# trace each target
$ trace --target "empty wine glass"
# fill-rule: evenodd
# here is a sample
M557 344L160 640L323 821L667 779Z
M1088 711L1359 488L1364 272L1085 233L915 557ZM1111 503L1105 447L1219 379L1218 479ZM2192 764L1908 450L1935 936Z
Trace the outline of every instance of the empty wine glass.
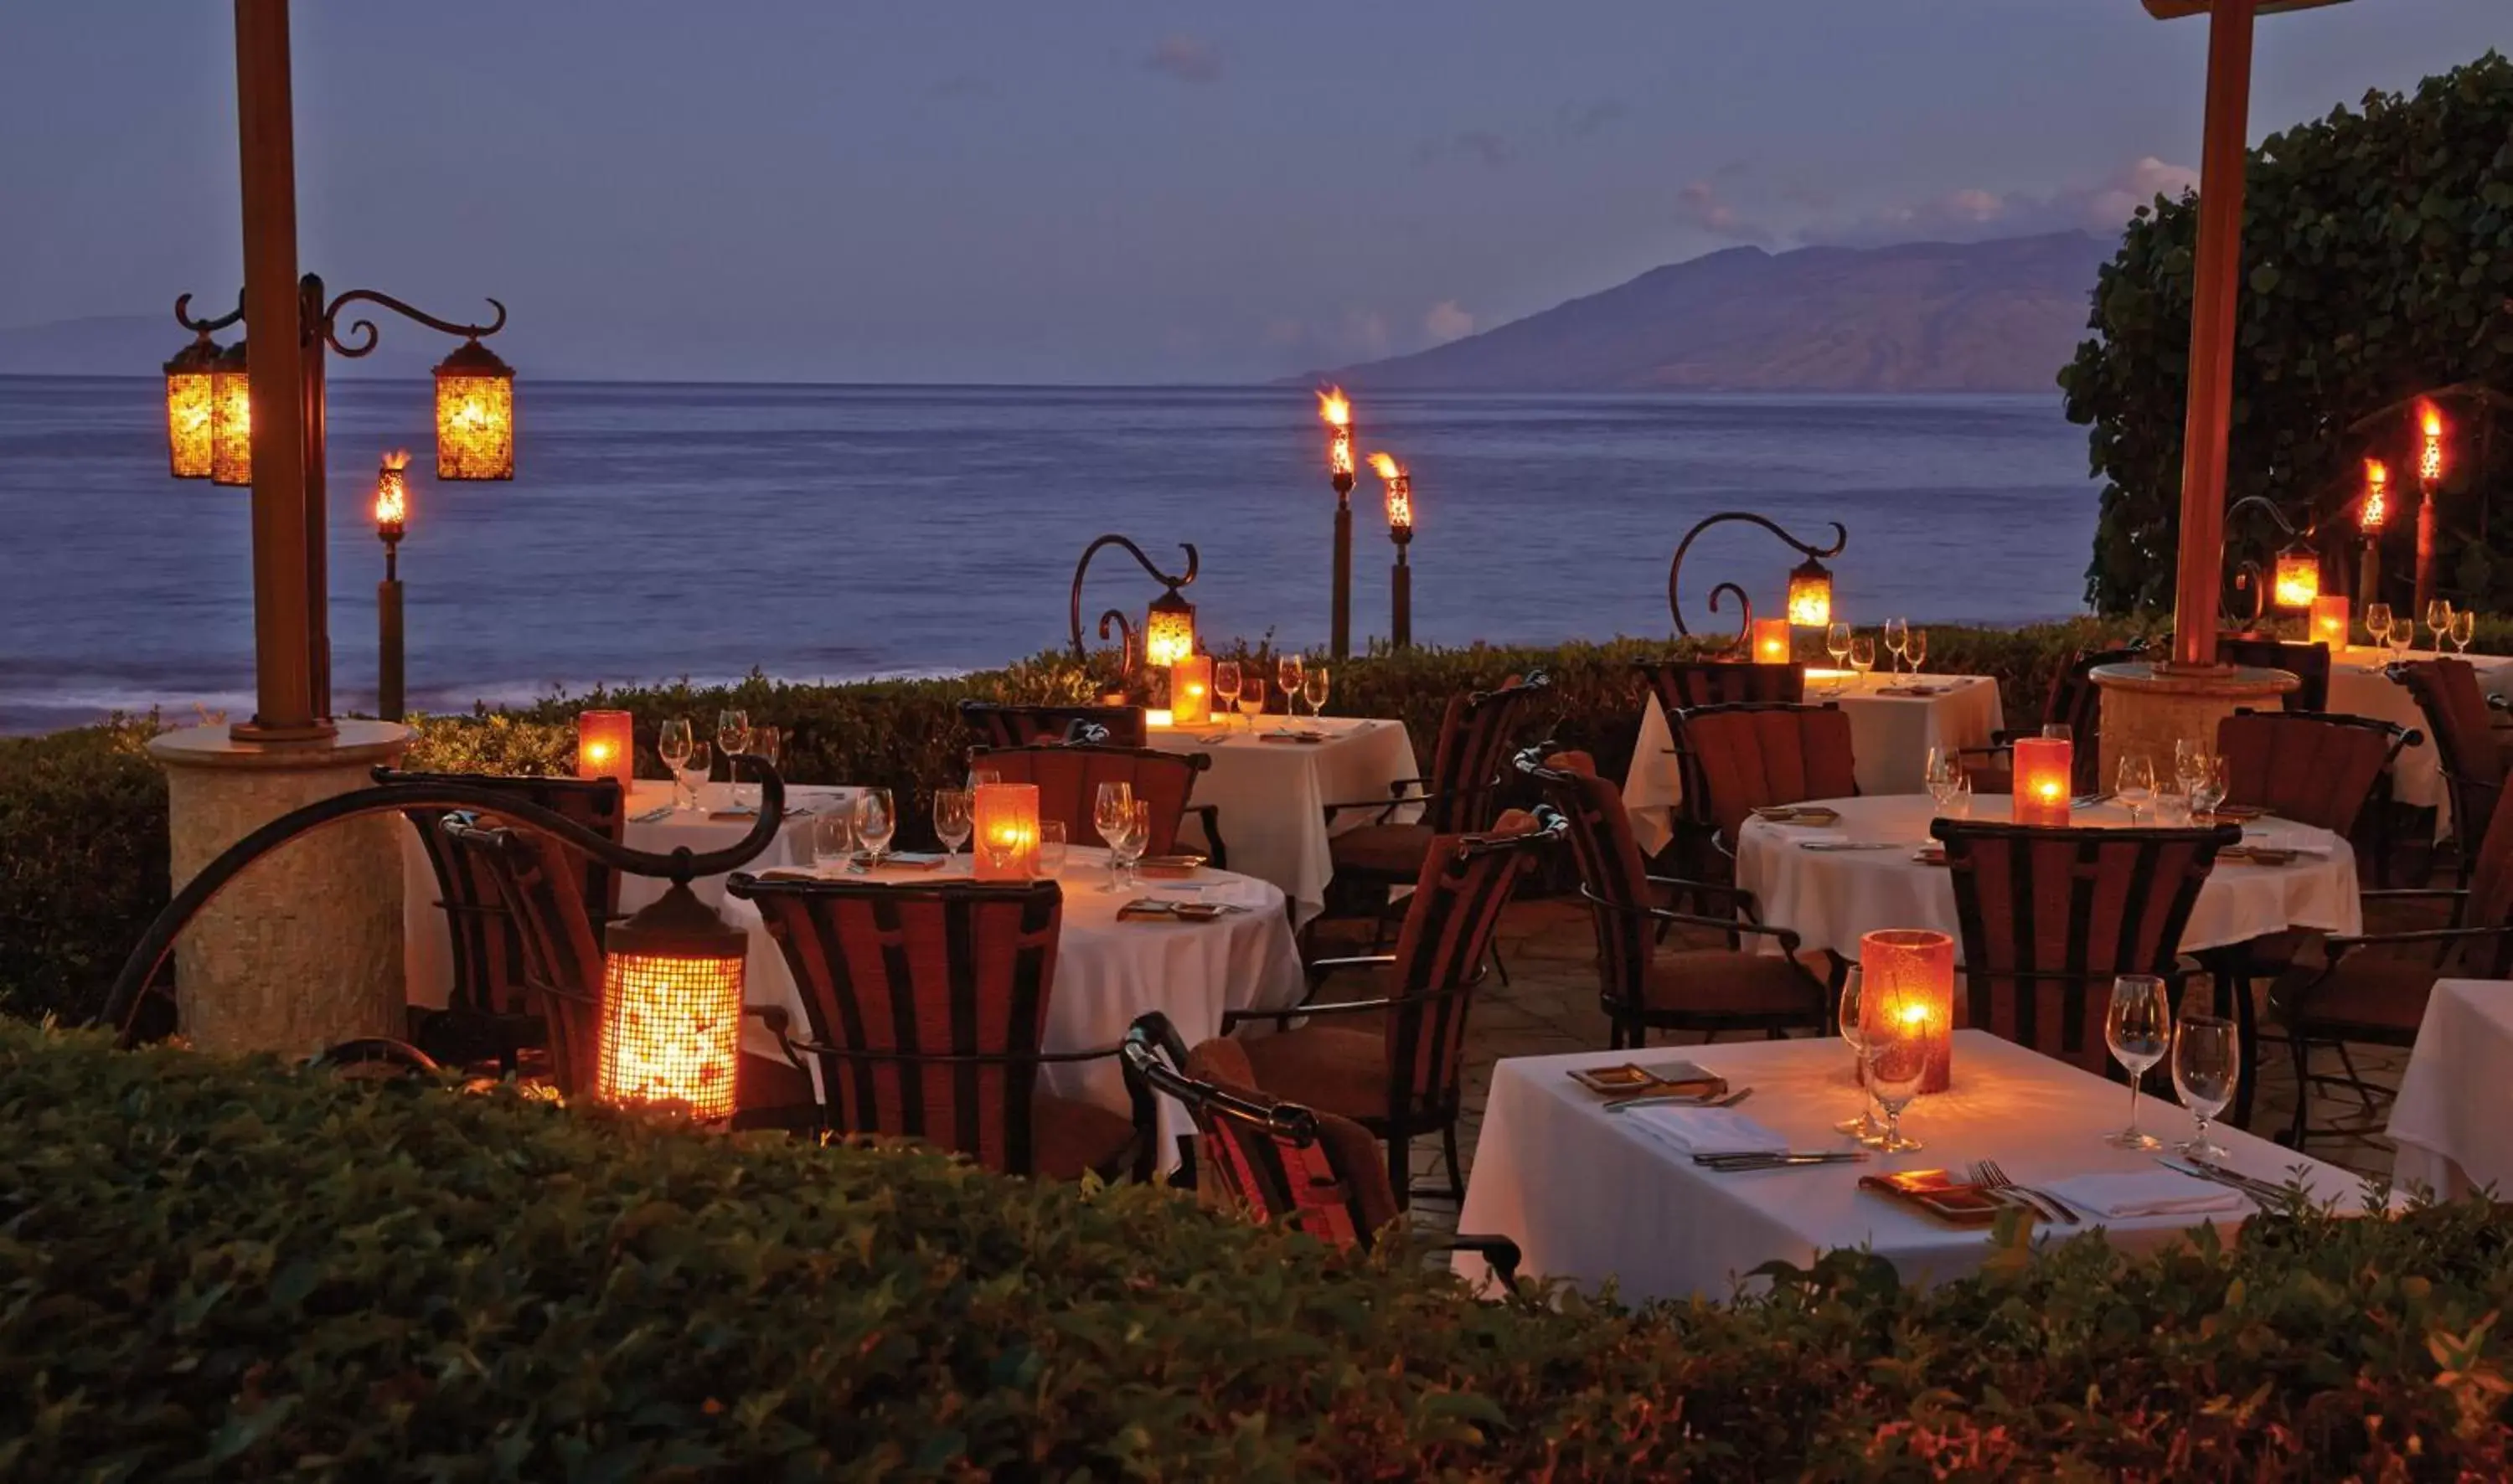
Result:
M974 767L968 771L966 786L973 796L976 790L982 786L1000 784L1003 780L1000 770L991 768Z
M2143 754L2131 754L2120 758L2117 770L2116 791L2118 799L2129 810L2133 827L2136 825L2141 811L2153 798L2155 787L2155 772L2152 760Z
M2454 612L2453 606L2448 600L2437 598L2428 603L2425 611L2425 625L2432 632L2434 651L2438 656L2443 652L2441 646L2452 631Z
M674 787L674 807L683 807L681 775L696 744L691 722L685 717L664 720L659 725L657 746L658 755L670 771Z
M1276 681L1277 686L1283 698L1287 715L1295 712L1304 684L1303 661L1300 655L1295 653L1283 655L1278 661Z
M725 756L733 806L738 808L743 801L733 759L734 755L749 751L750 737L750 722L745 709L731 708L720 711L717 719L716 741L718 750Z
M1248 721L1249 730L1254 731L1256 718L1264 713L1267 682L1262 675L1253 671L1243 672L1242 682L1237 700L1237 708Z
M1849 664L1863 684L1864 678L1871 672L1876 659L1875 640L1872 636L1855 635L1849 648Z
M1128 886L1135 885L1134 867L1147 849L1150 837L1150 806L1147 801L1135 799L1120 811L1120 832L1109 840L1112 864Z
M1939 812L1944 814L1953 801L1964 774L1957 751L1949 747L1932 747L1929 752L1925 767L1924 782Z
M933 803L933 815L937 836L944 846L946 854L955 853L970 838L973 831L973 795L966 789L940 789L936 792Z
M2457 653L2465 656L2468 645L2474 638L2475 612L2468 608L2461 608L2453 614L2450 635Z
M2174 775L2185 792L2191 792L2206 773L2209 765L2209 756L2205 742L2197 737L2177 737L2174 744Z
M1886 1153L1918 1151L1923 1145L1903 1134L1898 1121L1903 1111L1918 1094L1926 1075L1931 1051L1925 1010L1918 1002L1899 996L1886 996L1878 1005L1870 1006L1864 1020L1870 1089L1886 1113L1886 1127L1872 1147Z
M2222 1160L2228 1152L2209 1140L2209 1125L2232 1100L2241 1074L2239 1048L2233 1022L2220 1016L2183 1015L2173 1036L2173 1076L2175 1087L2194 1119L2193 1138L2176 1147L2181 1153L2205 1160Z
M2153 1150L2161 1147L2161 1141L2139 1130L2137 1118L2139 1088L2144 1073L2164 1060L2172 1047L2173 1032L2172 1010L2165 981L2152 975L2122 975L2115 978L2106 1014L2105 1027L2106 1042L2113 1057L2129 1073L2131 1113L2127 1128L2107 1136L2105 1142L2126 1150Z
M1837 1031L1854 1053L1854 1076L1861 1092L1861 1112L1855 1117L1836 1122L1835 1131L1853 1136L1862 1143L1871 1143L1883 1137L1884 1123L1877 1115L1878 1109L1869 1087L1869 1061L1862 1024L1863 1004L1863 971L1855 964L1849 971L1837 1006Z
M2072 740L2072 727L2066 722L2049 722L2040 727L2040 736L2046 739L2067 741Z
M2393 615L2391 607L2387 603L2375 602L2366 606L2363 616L2370 645L2377 647L2388 645L2389 633Z
M678 785L687 796L689 808L694 810L701 807L701 794L708 781L713 759L709 746L705 741L693 740L685 763L675 764Z
M1043 878L1054 879L1059 876L1066 862L1069 844L1066 824L1060 820L1041 820L1038 826L1038 867Z
M1019 851L1019 841L1013 832L998 830L979 840L977 848L983 856L990 869L992 879L1008 879Z
M814 865L825 874L850 862L855 849L853 811L851 807L834 807L814 816L812 823L812 848Z
M1308 666L1303 683L1303 694L1311 710L1313 722L1320 719L1330 692L1330 668L1322 664Z
M1236 660L1223 660L1217 663L1212 683L1212 692L1219 712L1225 718L1237 710L1237 700L1243 682L1241 665Z
M2189 788L2194 821L2205 815L2214 824L2215 812L2225 801L2228 794L2228 773L2223 757L2203 756L2194 781Z
M1901 661L1906 648L1908 629L1907 620L1898 617L1887 619L1882 627L1885 646L1892 656L1892 672L1897 676L1901 670Z
M2404 660L2413 647L2415 630L2414 619L2407 617L2394 617L2389 633L2389 643L2395 658Z
M1834 661L1833 669L1840 670L1846 668L1853 644L1853 629L1848 623L1835 621L1827 626L1825 641L1826 651Z
M772 768L778 767L780 762L783 734L778 727L762 725L753 728L749 750Z
M1925 628L1911 628L1905 634L1904 654L1909 663L1912 674L1915 680L1922 671L1928 650L1928 637Z
M1128 829L1134 801L1131 784L1120 781L1109 781L1098 784L1095 798L1093 822L1097 832L1109 848L1109 881L1101 889L1105 894L1119 891L1121 881L1116 851L1118 838Z
M870 787L859 792L855 803L856 836L873 866L880 866L896 834L897 820L891 792L888 788Z

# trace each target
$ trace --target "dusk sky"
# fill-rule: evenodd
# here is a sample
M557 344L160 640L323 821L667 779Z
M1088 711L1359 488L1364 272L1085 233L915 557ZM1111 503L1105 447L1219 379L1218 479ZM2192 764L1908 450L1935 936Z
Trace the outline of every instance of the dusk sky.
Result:
M2152 21L2134 0L1631 0L1218 4L1050 0L935 3L435 0L427 5L299 4L295 19L302 257L337 286L374 286L459 318L495 293L514 312L499 347L526 374L818 380L1215 381L1266 377L1432 344L1712 249L2112 228L2138 198L2186 179L2198 153L2205 21ZM79 317L159 314L180 291L226 304L240 277L230 7L205 0L13 5L0 63L0 329ZM2262 21L2254 136L2513 42L2507 0L2365 0Z

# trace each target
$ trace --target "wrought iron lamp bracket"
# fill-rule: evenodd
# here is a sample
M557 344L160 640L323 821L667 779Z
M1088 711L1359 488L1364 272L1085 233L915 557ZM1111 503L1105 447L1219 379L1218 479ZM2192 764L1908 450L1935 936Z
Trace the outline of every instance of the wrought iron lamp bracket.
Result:
M1751 512L1719 512L1696 523L1680 541L1670 564L1667 584L1669 608L1679 636L1691 635L1682 614L1680 603L1680 574L1683 562L1693 542L1710 527L1728 522L1742 522L1760 527L1811 560L1817 560L1837 556L1847 547L1847 528L1841 522L1830 522L1836 537L1830 545L1821 546L1800 539L1767 518ZM1746 633L1750 635L1750 605L1746 605ZM1741 603L1745 595L1732 584L1721 585L1729 590L1737 591ZM1718 589L1713 590L1711 608L1717 610L1716 596Z
M194 320L187 314L192 295L187 293L179 296L175 304L175 317L182 327L205 338L214 332L241 322L244 317L244 307L241 290L239 293L237 307L226 315L207 320Z
M1196 580L1200 559L1194 543L1181 543L1187 561L1183 574L1173 577L1156 566L1138 545L1121 534L1107 533L1099 536L1087 546L1076 566L1069 596L1069 634L1076 659L1087 658L1082 616L1082 595L1088 567L1096 555L1104 547L1115 546L1127 552L1149 576L1165 585L1170 596ZM1114 609L1100 617L1099 637L1107 638L1109 620L1114 615L1122 626L1126 620Z
M1735 595L1740 609L1739 629L1737 642L1740 652L1750 657L1753 618L1750 596L1736 583L1723 581L1712 589L1708 599L1708 608L1715 614L1719 609L1720 598L1723 593Z
M485 325L460 324L433 317L401 300L379 292L359 289L341 293L322 308L318 332L324 341L344 358L355 359L371 354L380 337L374 322L362 317L351 322L347 332L356 344L344 343L339 331L339 317L344 306L359 302L375 303L427 327L475 341L499 332L507 321L507 311L502 302L493 297L487 299L497 314L493 321Z

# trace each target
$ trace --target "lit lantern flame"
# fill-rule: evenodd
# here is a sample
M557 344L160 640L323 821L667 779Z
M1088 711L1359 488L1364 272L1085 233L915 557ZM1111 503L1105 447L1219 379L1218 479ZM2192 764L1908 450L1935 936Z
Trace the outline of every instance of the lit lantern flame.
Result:
M2012 810L2014 823L2029 825L2063 826L2068 825L2073 782L2074 757L2072 740L2060 738L2025 737L2014 742Z
M614 778L625 789L633 784L633 718L629 712L615 710L589 710L579 714L578 724L578 775L580 779Z
M2290 609L2309 608L2320 595L2319 562L2315 553L2296 545L2280 552L2275 559L2271 599L2278 607Z
M1954 950L1949 934L1916 929L1882 929L1861 936L1859 961L1864 983L1861 1003L1873 1006L1874 1021L1894 1023L1894 1038L1905 1044L1915 1039L1923 1067L1918 1092L1925 1094L1945 1093L1951 1086L1951 1042L1954 1015Z
M734 1113L747 951L746 937L698 901L685 883L676 883L658 902L605 930L606 953L598 1052L597 1096L613 1104L674 1110L699 1120L720 1120Z
M398 539L406 528L408 502L406 470L411 455L405 450L396 450L384 455L379 468L374 507L374 518L380 533L388 539Z
M978 880L1027 881L1037 875L1040 827L1040 789L1034 784L980 783L975 791L972 807L976 844L972 876Z
M165 364L170 466L173 477L182 479L209 479L213 473L214 449L213 421L215 371L219 352L205 332Z
M474 338L459 346L435 368L436 397L437 475L438 480L511 480L514 468L514 379L512 370Z
M1792 658L1792 639L1790 626L1786 618L1757 618L1752 621L1751 630L1752 658L1757 662L1768 664L1788 664Z
M211 476L214 484L242 488L252 484L251 396L248 344L240 340L221 354L213 376L212 397L213 460Z
M1384 452L1374 452L1369 459L1374 472L1385 483L1386 516L1391 531L1411 531L1415 523L1409 473L1393 456Z
M2441 479L2444 467L2443 442L2445 422L2435 403L2421 399L2416 407L2422 438L2419 467L2419 479L2430 486Z
M2308 631L2310 640L2327 644L2334 651L2343 649L2347 644L2351 619L2350 600L2345 595L2324 595L2312 603Z
M1819 560L1811 557L1790 571L1786 592L1786 609L1789 622L1798 627L1824 628L1832 622L1832 575Z
M2381 460L2368 458L2365 462L2366 488L2359 514L2360 530L2369 534L2380 530L2386 521L2388 511L2387 467Z
M1348 489L1355 473L1352 435L1352 415L1349 401L1338 387L1332 387L1318 393L1319 414L1330 430L1329 456L1330 470L1339 489Z

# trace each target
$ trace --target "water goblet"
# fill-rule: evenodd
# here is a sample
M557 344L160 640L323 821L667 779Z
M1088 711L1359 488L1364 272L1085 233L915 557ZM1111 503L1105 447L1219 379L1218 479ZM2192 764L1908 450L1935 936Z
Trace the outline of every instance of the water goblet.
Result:
M1865 1020L1869 1086L1886 1113L1885 1129L1872 1147L1885 1153L1918 1151L1924 1146L1902 1133L1899 1116L1918 1094L1926 1076L1930 1053L1925 1014L1911 1014L1921 1006L1895 996L1872 1008Z
M778 726L756 726L752 730L749 750L756 756L760 758L772 768L778 767L780 762L783 733Z
M713 759L709 746L705 741L693 740L686 765L678 765L675 770L678 784L687 797L689 809L696 810L702 807L702 792L708 782Z
M745 709L728 708L719 712L716 728L717 750L725 756L733 807L741 806L742 796L736 772L733 755L749 751L751 725Z
M2388 636L2389 645L2396 660L2404 660L2413 647L2415 628L2413 619L2407 617L2395 617L2392 621Z
M2172 1056L2174 1084L2194 1118L2193 1138L2176 1147L2181 1153L2204 1160L2223 1160L2228 1152L2209 1139L2209 1125L2232 1100L2242 1073L2234 1023L2222 1016L2184 1014L2174 1031Z
M1883 626L1883 638L1885 646L1892 657L1892 673L1898 675L1901 670L1901 660L1906 648L1908 626L1906 620L1898 617L1886 620Z
M1928 645L1928 636L1925 628L1910 628L1905 635L1904 653L1915 680L1921 672L1927 655Z
M1876 660L1875 639L1871 636L1854 635L1849 649L1849 664L1863 684L1865 677L1871 672Z
M812 823L812 848L814 865L822 875L841 868L852 860L856 844L852 807L842 808L833 807L814 816Z
M1122 811L1119 834L1110 840L1111 860L1128 887L1136 886L1135 868L1147 849L1150 838L1150 805L1147 800L1135 799Z
M1297 653L1285 654L1278 660L1276 683L1283 698L1287 715L1295 713L1304 685L1303 660Z
M1133 792L1130 784L1122 781L1109 781L1098 784L1095 797L1093 822L1097 832L1109 848L1109 881L1101 889L1103 893L1116 893L1120 888L1121 879L1116 853L1117 839L1125 831L1134 803Z
M1884 1123L1876 1114L1879 1111L1869 1087L1867 1047L1862 1023L1863 971L1855 964L1850 970L1838 1002L1836 1024L1839 1035L1854 1052L1854 1077L1861 1091L1861 1112L1855 1117L1835 1123L1835 1131L1852 1136L1862 1143L1872 1143L1883 1137Z
M1852 627L1846 622L1835 621L1827 626L1825 641L1826 652L1832 657L1834 670L1841 670L1847 667L1854 637Z
M2442 652L2441 645L2449 636L2453 627L2454 611L2453 606L2448 600L2437 598L2428 603L2425 611L2425 622L2433 637L2434 652L2439 656Z
M982 786L1000 784L1003 780L1000 769L974 767L967 772L966 787L974 797L975 790Z
M971 837L974 828L973 794L966 789L940 789L936 792L933 802L933 817L937 835L948 854L955 853Z
M2454 611L2450 636L2457 653L2465 657L2468 646L2474 638L2475 611L2465 607Z
M2047 722L2040 729L2040 736L2046 739L2067 741L2072 740L2072 727L2066 722Z
M2225 761L2220 757L2202 756L2196 776L2189 789L2194 821L2203 816L2214 823L2216 809L2225 801L2228 792L2228 776Z
M1217 661L1212 682L1212 690L1217 712L1225 719L1237 710L1237 698L1242 687L1243 678L1241 664L1235 660Z
M1925 766L1924 782L1940 814L1944 813L1953 801L1957 786L1963 777L1963 769L1955 749L1941 746L1930 748Z
M2131 754L2120 758L2117 771L2116 792L2118 799L2130 811L2133 828L2136 825L2141 811L2153 798L2155 787L2155 772L2152 760L2143 754Z
M2375 603L2368 604L2362 617L2367 631L2369 645L2378 647L2388 645L2389 633L2393 615L2391 607L2387 603Z
M2194 808L2190 792L2179 776L2158 779L2152 800L2155 822L2160 827L2186 827L2194 823Z
M896 832L897 819L891 792L888 788L872 787L861 790L855 802L855 821L857 838L874 867L881 865Z
M2106 1014L2105 1027L2106 1043L2114 1059L2129 1073L2131 1113L2127 1128L2105 1136L2105 1142L2117 1148L2133 1150L2160 1149L2162 1141L2139 1130L2137 1118L2140 1081L2147 1071L2164 1060L2173 1042L2173 1017L2165 981L2152 975L2122 975L2115 978Z
M1253 733L1256 727L1256 719L1264 713L1267 680L1259 673L1244 672L1236 707L1247 720L1249 729Z
M1042 877L1052 879L1059 877L1067 860L1069 843L1066 824L1061 820L1041 820L1038 827L1038 868Z
M687 718L672 718L662 722L658 729L657 749L658 755L669 769L674 785L674 804L676 808L684 807L682 800L681 774L686 767L696 743L691 723Z
M1326 665L1312 665L1307 668L1304 678L1302 691L1311 711L1313 722L1320 719L1330 691L1330 670Z

